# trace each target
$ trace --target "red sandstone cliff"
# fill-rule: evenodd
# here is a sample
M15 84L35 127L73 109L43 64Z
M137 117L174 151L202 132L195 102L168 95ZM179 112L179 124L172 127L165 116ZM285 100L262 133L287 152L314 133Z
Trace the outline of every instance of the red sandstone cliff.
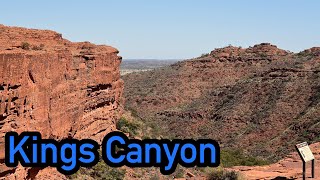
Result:
M33 169L20 167L16 168L7 168L4 164L4 136L6 132L11 131L21 132L26 131L41 131L43 138L53 138L58 140L69 137L78 138L90 138L99 141L109 132L116 129L115 122L122 110L122 102L123 82L120 78L119 66L121 62L121 57L117 56L118 50L112 47L103 45L95 45L88 42L76 43L63 39L61 34L47 30L38 30L4 26L0 24L0 147L0 177L23 179L46 173L38 173L39 169Z

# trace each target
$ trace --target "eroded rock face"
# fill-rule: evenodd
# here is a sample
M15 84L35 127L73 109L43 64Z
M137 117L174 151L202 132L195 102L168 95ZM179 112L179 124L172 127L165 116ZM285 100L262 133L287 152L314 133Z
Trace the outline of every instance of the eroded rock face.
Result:
M2 163L4 163L4 136L7 131L15 131L19 133L23 131L37 131L41 132L43 138L53 138L59 140L64 138L71 137L80 139L85 138L90 138L99 142L108 132L115 130L115 122L121 113L123 105L122 101L123 82L120 78L119 66L121 62L121 57L117 56L118 52L115 48L109 46L99 45L95 45L88 42L78 43L73 43L62 38L61 34L52 31L44 30L37 30L13 27L0 26L0 138L0 167L4 167ZM20 167L16 171L9 168L0 168L0 177L10 175L18 176L22 179L28 176L27 169Z

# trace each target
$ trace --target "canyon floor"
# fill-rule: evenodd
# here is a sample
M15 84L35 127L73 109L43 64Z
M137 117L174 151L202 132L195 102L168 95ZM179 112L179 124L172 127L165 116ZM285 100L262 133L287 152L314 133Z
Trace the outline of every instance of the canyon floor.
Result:
M154 69L166 66L168 66L177 62L179 60L173 59L168 59L170 60L162 59L123 59L121 64L120 67L120 71L121 75L125 75L133 72L137 72L154 70Z

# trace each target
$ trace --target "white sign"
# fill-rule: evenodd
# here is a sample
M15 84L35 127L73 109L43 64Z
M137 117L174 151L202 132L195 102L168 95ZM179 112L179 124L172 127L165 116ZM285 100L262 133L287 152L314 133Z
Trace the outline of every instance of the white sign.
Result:
M314 159L314 156L312 152L311 151L311 150L308 145L307 142L302 142L304 143L297 144L296 146L298 150L300 155L303 159L304 162L306 162L310 161Z

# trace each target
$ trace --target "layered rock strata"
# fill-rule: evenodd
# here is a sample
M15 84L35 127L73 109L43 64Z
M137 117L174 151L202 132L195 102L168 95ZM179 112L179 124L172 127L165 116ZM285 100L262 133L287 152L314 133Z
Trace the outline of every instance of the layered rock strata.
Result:
M89 138L99 141L109 132L116 129L115 122L120 115L123 107L122 102L123 82L120 78L119 66L122 58L118 55L118 50L112 47L103 45L95 45L88 42L74 43L62 38L62 35L52 31L20 28L0 25L0 168L0 177L24 179L36 176L40 169L22 168L7 168L4 164L4 137L6 132L15 131L19 133L23 131L40 131L43 138L52 138L58 140L70 137L80 139Z

